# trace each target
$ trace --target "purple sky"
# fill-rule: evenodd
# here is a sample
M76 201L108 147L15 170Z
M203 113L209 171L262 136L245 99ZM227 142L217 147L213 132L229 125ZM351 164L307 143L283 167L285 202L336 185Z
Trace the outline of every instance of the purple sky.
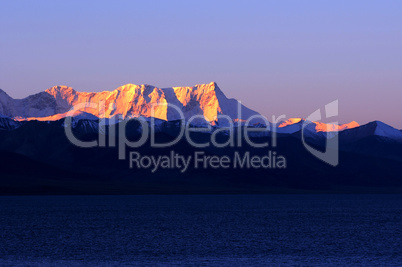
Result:
M340 112L339 121L343 123L355 120L361 124L376 120L380 120L402 130L402 1L225 1L0 1L0 87L15 98L22 98L55 85L68 85L79 91L95 91L112 90L126 83L151 84L159 87L186 86L215 81L227 96L241 100L247 106L267 116L284 114L288 117L305 117L317 109L334 100L339 98Z

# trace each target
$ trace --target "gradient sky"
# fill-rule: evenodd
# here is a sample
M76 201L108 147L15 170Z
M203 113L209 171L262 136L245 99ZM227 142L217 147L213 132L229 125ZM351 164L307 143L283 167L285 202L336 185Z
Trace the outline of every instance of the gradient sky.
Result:
M341 112L338 120L342 123L355 120L361 124L378 119L402 130L402 1L285 1L204 1L0 1L0 87L14 98L22 98L55 85L68 85L79 91L95 91L112 90L124 84L151 84L159 87L188 86L215 81L226 95L240 100L249 107L267 116L284 114L288 117L306 117L315 110L338 98Z

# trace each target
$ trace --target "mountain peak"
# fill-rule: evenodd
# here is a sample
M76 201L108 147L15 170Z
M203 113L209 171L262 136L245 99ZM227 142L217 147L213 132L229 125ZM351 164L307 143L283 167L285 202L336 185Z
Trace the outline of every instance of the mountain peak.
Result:
M316 132L333 132L340 131L357 127L361 126L356 122L354 121L346 124L335 124L313 121L309 123L313 123ZM283 121L278 124L278 128L284 128L288 126L296 126L298 127L293 127L288 129L294 130L295 129L301 129L302 125L305 121L305 119L301 118L290 118L284 121Z
M370 122L370 124L373 124L380 127L385 127L383 126L388 127L392 127L387 124L381 121L377 120L374 121Z
M279 123L278 126L280 128L281 128L291 125L301 122L304 119L300 118L290 118L286 120Z
M213 88L218 87L217 83L213 81L207 84L196 84L195 87L206 86L211 87L215 87Z
M56 85L58 86L54 86L45 90L45 92L49 94L54 96L55 95L59 93L64 94L73 93L77 92L71 87L62 85Z
M0 89L0 97L3 96L4 97L11 98L4 90Z
M378 120L374 120L376 121L372 121L362 126L373 128L371 129L384 128L393 128L393 127Z
M56 85L58 86L54 86L46 90L57 90L59 91L72 90L72 87L67 86L63 85Z
M317 132L330 132L343 131L343 130L355 128L360 126L357 122L353 121L352 122L345 124L330 124L319 122L314 122L312 123L316 124L316 128L315 128Z
M391 126L380 121L373 121L366 124L356 128L345 131L345 135L348 136L350 142L351 142L364 138L371 136L376 136L390 138L395 140L402 141L402 132L396 129Z
M394 139L402 140L402 132L389 125L380 121L376 120L368 123L359 128L364 129L370 133L378 136L389 137L396 138Z
M216 82L211 82L207 84L196 84L194 87L198 89L202 89L205 92L213 92L211 91L221 92L221 91L219 87Z

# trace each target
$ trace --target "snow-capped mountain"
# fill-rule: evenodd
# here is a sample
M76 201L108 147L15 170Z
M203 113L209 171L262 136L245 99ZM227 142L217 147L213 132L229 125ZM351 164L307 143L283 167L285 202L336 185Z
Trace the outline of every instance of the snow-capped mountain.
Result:
M306 128L309 130L317 133L322 132L337 132L358 127L361 126L357 122L353 121L349 123L340 125L336 124L328 124L320 122L308 122L301 118L291 118L281 122L276 127L275 131L279 133L284 133L291 134L302 130L304 122L306 124Z
M393 140L402 141L402 132L380 121L374 121L356 128L343 131L342 136L346 142L354 142L358 140L372 136L383 137L388 138Z
M227 123L227 119L217 119L223 115L234 121L244 121L254 115L260 114L240 104L237 100L227 98L215 82L190 87L159 88L149 85L140 85L128 84L111 91L92 93L78 92L68 86L57 86L50 88L43 92L21 99L13 99L4 92L0 91L0 114L20 120L55 120L67 116L67 112L72 109L101 118L111 118L115 116L122 117L123 119L141 116L146 117L153 117L167 121L182 119L186 120L197 114L198 118L193 122L217 124Z
M261 116L260 114L246 107L236 100L227 98L215 82L207 84L201 84L190 87L181 87L159 88L149 85L140 85L128 84L111 91L95 92L91 93L75 91L73 88L65 86L54 86L40 93L21 99L14 99L7 95L4 91L0 90L0 129L14 129L20 127L24 122L33 120L42 121L56 121L61 120L69 116L73 118L73 127L77 126L79 121L83 120L89 126L82 128L94 130L112 123L117 123L125 119L140 117L144 120L154 123L155 129L163 130L163 122L183 120L187 121L195 115L196 119L190 122L195 127L209 124L215 127L228 126L230 121L235 122L234 126L244 125L245 121L254 116ZM350 135L350 140L357 139L370 135L384 136L397 140L402 140L402 132L380 122L375 122L360 127L358 123L354 121L342 125L317 122L307 122L301 118L291 118L281 122L275 126L265 120L259 119L252 120L251 125L259 128L268 126L265 132L255 133L256 136L264 136L273 131L282 134L293 134L303 130L304 134L322 137L335 135L341 131L345 132L344 136ZM349 129L358 129L353 132ZM303 127L306 122L307 126Z
M245 121L258 113L242 105L236 99L228 99L215 83L189 87L158 88L153 86L128 84L111 91L92 93L78 92L67 86L57 86L23 99L13 99L0 89L0 157L3 164L0 169L0 176L4 182L0 188L6 192L51 193L113 193L118 192L126 194L148 192L152 193L171 192L221 192L222 188L228 192L249 192L250 188L256 192L264 192L273 188L296 188L296 192L302 189L313 190L338 190L342 188L360 187L367 188L371 186L389 188L396 186L402 191L402 132L377 120L362 126L355 122L341 125L307 121L301 118L291 118L275 125L266 121L245 125ZM250 136L253 142L271 144L276 136L272 157L275 162L275 154L286 157L287 165L283 172L273 168L227 168L221 169L189 168L188 172L179 174L175 168L167 168L155 173L145 169L127 168L126 162L119 159L122 141L142 139L144 122L153 128L141 147L131 148L136 152L154 157L164 155L170 150L189 157L196 152L205 152L207 156L225 156L232 159L238 153L267 157L267 148L250 145L248 141ZM334 168L314 157L305 146L313 147L320 151L327 151L327 141L339 139L339 164ZM211 146L201 149L194 147L186 136L179 136L184 125L193 129L208 126L210 131L191 132L191 140L198 144L217 140L219 145L236 136L236 144L222 147L211 142ZM66 134L72 124L72 133L78 140L98 143L95 147L87 148L76 146ZM170 143L175 137L180 137L169 149L154 147L152 143L161 144ZM232 120L234 129L224 127ZM193 115L197 115L198 121L189 121Z

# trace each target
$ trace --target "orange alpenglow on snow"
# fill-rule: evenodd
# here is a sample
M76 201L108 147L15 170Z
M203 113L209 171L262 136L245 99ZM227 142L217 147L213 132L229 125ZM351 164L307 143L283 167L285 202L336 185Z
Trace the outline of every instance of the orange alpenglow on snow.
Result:
M73 107L81 103L99 103L104 102L106 107L104 111L86 107L79 110L95 115L100 118L109 118L115 115L120 115L124 118L136 116L153 117L164 120L179 119L177 112L169 108L167 104L172 104L181 108L186 106L185 112L193 108L200 112L204 116L206 121L214 121L218 115L222 113L216 93L217 85L214 83L203 85L197 85L194 87L175 87L162 89L149 85L140 85L128 84L120 87L113 91L107 91L96 93L91 93L77 92L69 87L63 87L59 86L51 88L45 91L57 100L59 105L66 107Z
M330 124L319 122L311 122L316 125L314 129L318 132L325 132L340 131L353 128L360 126L357 122L353 121L352 122L345 124L340 125L336 124ZM291 118L278 124L278 127L281 128L299 123L303 123L305 119L299 118Z
M93 120L117 117L124 119L142 116L155 118L167 121L184 119L191 120L196 114L197 118L190 123L209 123L213 125L223 125L228 124L228 118L234 122L245 122L252 117L260 114L242 105L237 100L227 98L214 81L208 84L199 84L192 87L181 87L159 88L149 85L126 84L112 91L94 92L78 92L67 86L55 86L37 94L29 96L23 99L13 99L0 89L0 114L21 121L25 120L56 121L72 115L78 119L88 119ZM355 121L342 125L314 122L316 132L340 131L360 126ZM278 129L293 125L298 129L305 120L301 118L291 118L278 124ZM266 123L265 119L257 119L253 124ZM72 109L75 112L69 113Z
M317 132L325 132L338 131L342 131L342 130L354 128L360 126L357 122L353 121L347 124L337 125L339 124L327 124L319 122L313 122L317 125L316 126L315 128Z
M51 116L45 117L29 117L27 118L17 117L12 118L17 121L31 121L35 120L40 121L56 121L67 117L68 116L68 112L64 112L66 113L56 114ZM81 111L75 111L74 113L74 117L80 119L89 119L96 120L99 118L89 113Z
M84 117L90 114L100 119L105 118L120 117L124 119L142 116L155 118L167 121L183 119L187 120L197 115L197 121L215 124L227 123L227 118L234 120L244 121L258 113L240 104L237 100L227 98L214 81L208 84L201 84L190 87L181 87L159 88L149 85L141 85L127 84L112 91L94 92L78 92L67 86L55 86L42 92L23 99L13 99L6 94L0 95L0 114L19 120L39 120L44 121L57 120L69 116L68 112L72 109L80 112L73 115ZM226 119L218 122L217 118L221 115L227 115Z
M280 128L295 124L300 122L303 120L300 118L289 118L288 120L284 121L283 121L277 126Z

